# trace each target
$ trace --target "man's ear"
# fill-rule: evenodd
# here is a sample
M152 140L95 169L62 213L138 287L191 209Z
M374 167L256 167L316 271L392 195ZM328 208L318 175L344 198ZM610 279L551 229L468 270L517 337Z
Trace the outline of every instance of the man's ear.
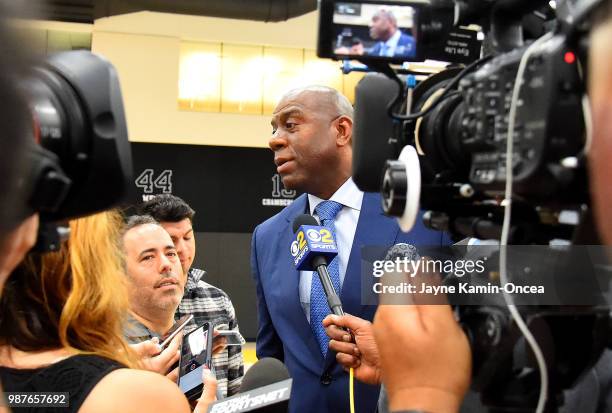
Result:
M336 125L337 133L336 142L337 146L341 147L349 145L349 147L352 143L352 132L353 122L351 118L347 116L341 115L336 121L337 127Z

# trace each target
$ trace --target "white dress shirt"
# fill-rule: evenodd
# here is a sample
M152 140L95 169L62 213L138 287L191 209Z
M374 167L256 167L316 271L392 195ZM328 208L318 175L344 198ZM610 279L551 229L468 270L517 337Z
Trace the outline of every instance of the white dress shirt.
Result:
M350 177L332 196L330 200L340 203L344 206L338 213L334 222L336 241L338 249L338 258L340 282L341 289L344 279L353 241L358 221L364 193L359 190ZM300 271L299 290L300 301L309 322L310 322L310 296L313 276L318 277L317 272L305 271ZM311 215L315 216L320 223L319 217L315 214L315 207L324 200L308 193L308 200ZM336 293L340 296L340 290Z
M402 32L399 29L395 31L395 32L387 41L383 43L385 45L384 52L383 56L393 57L395 55L395 51L397 47L397 45L401 36ZM382 52L383 48L381 48Z

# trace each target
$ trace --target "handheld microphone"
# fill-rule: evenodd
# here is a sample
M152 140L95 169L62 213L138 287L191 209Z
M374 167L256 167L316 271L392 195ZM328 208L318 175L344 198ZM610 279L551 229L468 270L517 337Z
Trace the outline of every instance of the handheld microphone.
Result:
M326 266L338 253L337 247L332 232L328 229L320 226L314 217L308 214L304 214L297 217L293 222L293 230L296 235L295 239L291 245L291 253L294 259L294 264L299 271L316 271L318 275L325 293L329 307L334 314L340 316L344 315L340 299L335 290Z
M277 359L271 357L267 357L259 360L247 371L242 380L239 392L242 393L268 385L290 379L289 372L283 363Z
M292 380L284 364L275 358L262 358L249 369L243 378L238 394L216 402L209 407L208 413L237 413L246 412L271 413L286 413L288 409Z

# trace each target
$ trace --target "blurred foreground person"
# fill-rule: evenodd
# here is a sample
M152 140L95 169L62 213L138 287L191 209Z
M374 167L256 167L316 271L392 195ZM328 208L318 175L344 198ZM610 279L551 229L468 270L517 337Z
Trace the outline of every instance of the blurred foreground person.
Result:
M128 306L127 293L118 244L121 218L116 212L108 212L72 221L70 239L58 252L41 255L32 253L10 276L0 301L0 375L6 392L69 392L69 406L47 410L62 412L134 412L139 411L190 412L188 401L174 383L158 374L131 368L140 367L137 357L124 340L122 334L122 322ZM201 413L214 398L217 383L208 374L206 390L195 410ZM22 412L37 411L33 408L23 408Z
M0 164L0 230L0 294L7 278L26 253L35 244L38 225L38 218L37 214L27 218L34 211L27 211L28 187L22 183L29 166L27 157L28 145L34 145L34 134L32 130L32 120L25 100L17 88L16 76L22 69L22 55L15 50L19 44L13 33L9 31L6 22L7 6L15 7L4 0L0 0L0 100L3 104L0 113Z

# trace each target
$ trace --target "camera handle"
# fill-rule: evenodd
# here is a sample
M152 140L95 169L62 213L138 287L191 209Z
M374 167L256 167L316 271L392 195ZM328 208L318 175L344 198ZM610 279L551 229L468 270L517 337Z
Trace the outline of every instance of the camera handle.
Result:
M547 4L548 0L500 0L494 4L491 13L491 24L490 31L492 36L494 49L498 52L504 53L523 46L523 41L522 18L527 14Z

